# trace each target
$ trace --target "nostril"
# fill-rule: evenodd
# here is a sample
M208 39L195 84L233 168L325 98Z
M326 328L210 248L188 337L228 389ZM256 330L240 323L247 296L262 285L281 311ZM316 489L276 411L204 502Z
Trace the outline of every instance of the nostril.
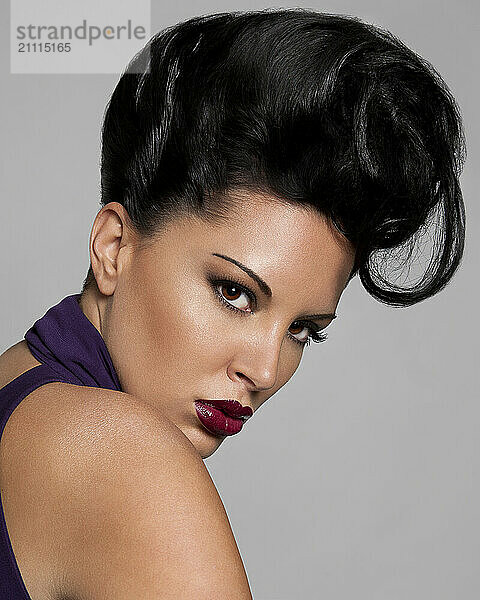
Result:
M242 381L248 385L249 389L253 390L254 389L256 388L256 384L247 376L240 372L236 372L236 376Z

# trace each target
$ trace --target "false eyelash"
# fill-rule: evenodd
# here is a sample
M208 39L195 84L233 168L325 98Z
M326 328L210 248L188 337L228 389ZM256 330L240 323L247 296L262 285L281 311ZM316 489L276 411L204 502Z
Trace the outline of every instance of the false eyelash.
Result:
M301 342L290 334L289 335L293 340L302 346L308 346L311 342L318 343L325 341L329 335L326 333L317 331L311 327L308 323L300 321L295 322L306 327L309 331L309 336L305 342Z
M328 334L325 332L317 332L313 331L311 335L311 340L315 343L319 343L324 341L328 338Z

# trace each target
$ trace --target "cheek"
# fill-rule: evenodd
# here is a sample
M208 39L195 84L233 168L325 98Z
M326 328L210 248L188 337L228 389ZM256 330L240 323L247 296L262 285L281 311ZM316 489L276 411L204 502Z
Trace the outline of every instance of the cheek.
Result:
M162 288L151 294L147 307L149 318L145 328L153 338L152 342L161 354L173 357L185 356L194 357L200 361L204 361L218 352L228 336L227 320L220 317L221 307L217 307L212 291L201 285L194 285L190 282L184 283L176 281L171 284L163 283Z
M278 376L278 386L276 386L275 391L276 391L285 385L292 377L300 365L302 353L286 348L285 349L279 363ZM283 343L286 345L291 344L288 339Z

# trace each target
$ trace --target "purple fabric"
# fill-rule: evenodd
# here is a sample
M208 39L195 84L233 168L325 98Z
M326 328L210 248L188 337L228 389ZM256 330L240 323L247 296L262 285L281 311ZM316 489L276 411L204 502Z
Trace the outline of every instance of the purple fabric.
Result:
M57 305L49 309L43 317L35 322L24 336L33 355L38 361L48 365L63 379L70 383L81 385L106 388L122 391L120 384L109 353L101 335L95 327L84 314L78 303L81 294L75 294L66 297Z
M123 391L106 345L100 333L84 314L78 303L81 294L74 294L64 298L61 302L49 309L42 318L38 319L24 336L33 355L41 364L22 374L0 390L0 439L8 419L21 400L41 385L56 381L92 387L100 387L119 391ZM23 581L13 551L7 530L0 495L0 600L31 600Z

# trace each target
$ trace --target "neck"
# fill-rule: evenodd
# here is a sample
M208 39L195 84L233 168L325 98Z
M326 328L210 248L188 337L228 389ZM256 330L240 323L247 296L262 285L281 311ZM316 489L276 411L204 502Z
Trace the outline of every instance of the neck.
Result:
M104 338L105 312L108 298L99 292L98 288L95 283L94 285L84 291L80 297L79 301L79 305L84 314L96 328Z

